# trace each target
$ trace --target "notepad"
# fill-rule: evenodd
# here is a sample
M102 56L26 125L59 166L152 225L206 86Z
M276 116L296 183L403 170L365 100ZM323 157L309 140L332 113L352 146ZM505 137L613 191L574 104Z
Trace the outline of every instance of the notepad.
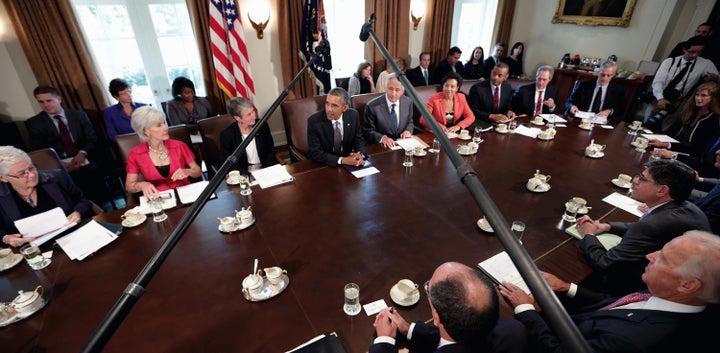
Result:
M203 191L209 185L209 181L201 181L182 186L176 188L179 200L181 204L186 205L195 202ZM213 193L210 197L211 199L216 198L216 195Z
M35 238L30 244L39 246L51 239L77 224L73 223L65 224L68 222L67 217L64 212L59 206L48 211L14 221L14 224L20 234L24 237L30 237Z
M619 244L623 240L620 236L610 233L601 233L596 236L605 249L609 250ZM582 236L574 225L565 229L566 233L578 239L582 239Z
M502 284L502 282L509 282L523 289L528 294L532 293L507 253L503 251L480 263L476 266L497 284Z
M370 161L366 159L362 166L354 166L343 164L341 166L352 174L357 178L361 178L370 175L375 174L380 172L376 167L374 167Z
M639 217L642 217L642 212L637 208L642 203L638 201L631 198L615 192L602 199L605 202Z
M117 235L93 220L92 220L75 231L57 240L57 243L68 256L71 260L82 260L117 239Z
M254 178L263 189L274 186L293 181L294 179L287 171L284 165L277 164L272 166L253 171L251 173Z

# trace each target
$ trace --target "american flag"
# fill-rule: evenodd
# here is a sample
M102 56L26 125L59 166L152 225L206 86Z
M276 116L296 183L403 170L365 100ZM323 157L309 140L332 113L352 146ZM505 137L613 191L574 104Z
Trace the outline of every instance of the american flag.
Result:
M255 95L254 84L251 74L247 49L244 39L243 29L237 5L235 0L209 0L209 12L210 32L215 70L216 80L219 86L225 93L229 97L241 96L253 100Z
M324 14L324 8L322 0L306 0L301 31L301 57L306 62L310 59L321 39L327 41L327 36L323 29L325 23ZM315 60L310 67L314 82L318 87L320 93L327 93L330 89L330 72L332 65L329 49L327 53L317 56Z

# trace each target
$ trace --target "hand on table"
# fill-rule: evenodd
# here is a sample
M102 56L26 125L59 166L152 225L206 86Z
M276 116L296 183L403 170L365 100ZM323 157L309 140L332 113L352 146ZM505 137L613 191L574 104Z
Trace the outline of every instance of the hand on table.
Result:
M550 288L554 291L559 292L567 292L570 287L570 283L561 280L553 274L547 272L539 271L548 284Z
M72 223L79 223L81 219L81 216L79 212L75 211L73 212L67 216L67 223L64 225L68 225Z
M192 169L178 169L172 174L171 178L173 181L185 179L192 175Z
M342 157L342 164L350 165L355 166L360 166L364 164L365 160L365 158L363 154L359 152L354 152L349 155L345 157Z
M384 310L377 314L373 326L375 327L377 336L380 337L380 336L395 337L398 328L396 324L392 320L390 316L392 308L389 308Z
M581 235L583 236L587 234L597 234L609 230L610 228L609 224L605 224L598 221L592 220L589 216L585 215L577 219L576 224L576 228Z
M499 289L501 294L504 298L510 302L513 307L523 304L534 304L534 300L532 296L527 294L523 289L511 283L503 281Z

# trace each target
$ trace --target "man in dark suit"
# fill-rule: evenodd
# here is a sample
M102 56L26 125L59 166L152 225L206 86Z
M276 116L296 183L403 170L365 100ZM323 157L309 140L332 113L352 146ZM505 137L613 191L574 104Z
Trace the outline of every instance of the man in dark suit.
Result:
M330 90L327 96L324 110L319 111L308 117L307 134L309 148L308 157L315 162L335 167L343 164L355 166L360 166L364 164L366 153L358 111L349 107L349 95L343 88L337 87Z
M499 63L504 61L503 60L507 45L505 43L499 42L494 45L494 46L492 55L486 58L483 62L484 69L485 71L484 76L486 79L490 78L490 74L493 67Z
M616 76L617 68L617 64L612 61L607 61L601 65L601 70L598 76L597 80L587 80L579 82L573 90L566 104L566 108L569 113L574 115L577 111L592 112L598 116L610 119L624 114L625 100L625 95L624 88L611 80Z
M422 52L419 57L419 65L416 67L407 71L406 75L408 79L414 87L422 86L426 86L432 84L432 80L434 76L435 72L434 68L430 68L431 60L431 52Z
M514 112L519 115L523 115L536 116L540 114L548 114L556 112L556 102L558 91L556 87L549 85L554 73L554 67L545 65L538 68L536 74L536 82L518 87L514 93L512 99L512 107Z
M641 276L647 291L632 294L616 300L600 293L594 293L574 284L565 282L548 273L542 273L550 287L560 296L564 293L569 304L580 309L570 316L593 352L713 352L717 350L715 326L717 318L716 308L706 305L720 303L720 291L718 279L720 275L720 236L700 231L690 231L666 243L662 248L647 255L649 262ZM562 352L561 342L535 308L532 297L513 284L505 282L500 288L501 294L513 305L516 318L526 325L529 335L529 345L539 352Z
M431 278L424 286L429 299L433 321L432 326L421 321L410 324L396 311L391 308L381 311L376 317L374 324L377 336L368 353L397 353L396 338L398 332L404 341L409 336L408 348L413 352L459 353L470 352L526 352L526 332L520 323L512 319L498 319L499 312L498 297L496 291L486 278L477 271L465 265L454 262L447 262L438 267Z
M55 88L47 86L39 86L32 92L43 111L25 121L31 143L31 149L53 148L62 159L75 184L79 186L87 197L100 204L109 200L108 192L104 185L104 181L99 168L87 157L92 157L96 151L97 136L86 113L78 110L64 109L61 104L63 99Z
M509 83L506 82L509 75L509 66L505 63L500 63L494 67L490 76L490 80L485 80L475 84L471 87L468 98L468 102L476 117L476 124L484 129L490 127L495 122L503 122L515 118L515 114L512 110L511 101L513 90Z
M699 177L698 180L699 184L706 184L715 185L706 193L699 190L693 190L693 194L699 193L698 194L693 202L700 208L707 217L713 233L720 234L720 179L714 179ZM720 169L720 149L715 152L716 159L714 164L715 168Z
M382 143L387 149L396 146L395 139L402 138L410 138L414 129L413 120L413 107L412 100L408 97L404 95L404 88L393 72L388 77L386 94L373 99L365 106L364 115L364 134L367 143Z
M455 46L449 49L447 55L446 59L440 62L436 68L431 84L440 84L443 78L447 73L451 72L455 72L464 77L464 67L460 60L462 52L459 48Z
M696 177L694 171L682 162L675 160L658 160L646 163L645 168L642 173L633 179L632 198L645 203L649 210L636 222L615 222L603 223L592 220L588 215L578 218L576 226L583 238L578 245L594 272L584 283L596 290L602 288L606 292L619 295L641 289L645 286L640 280L640 276L648 262L645 256L651 252L659 250L664 244L690 230L699 230L710 231L710 226L707 218L699 208L687 200L694 186ZM608 232L622 237L621 243L608 250L604 247L595 235Z

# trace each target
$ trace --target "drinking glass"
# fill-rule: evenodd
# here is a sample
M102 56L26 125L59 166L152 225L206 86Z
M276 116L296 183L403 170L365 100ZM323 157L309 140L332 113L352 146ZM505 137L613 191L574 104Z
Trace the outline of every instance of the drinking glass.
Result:
M250 187L250 180L249 176L245 175L241 175L240 178L240 194L243 195L249 195L253 192L252 191Z
M580 207L580 205L575 202L574 199L570 199L566 204L566 208L562 217L564 221L571 222L576 222L576 217Z
M167 219L167 214L164 212L162 200L156 197L153 198L149 200L149 202L153 215L153 221L156 222L161 222Z
M517 124L518 124L516 120L512 120L507 123L508 132L512 134L513 133L515 133L515 129L517 128Z
M412 167L413 165L413 153L414 153L413 149L406 149L405 152L405 158L403 164L403 166L408 167Z
M516 235L521 243L522 243L522 238L526 225L521 221L517 221L517 220L512 222L511 229Z
M46 267L50 263L42 254L38 246L32 245L28 243L21 247L20 251L23 256L27 262L33 270L38 270Z
M344 286L344 304L343 309L346 314L353 316L359 314L361 310L361 306L359 300L359 286L354 283L349 283Z
M434 153L439 153L440 151L440 144L438 139L436 138L433 139L432 147L429 151L429 152Z
M474 134L472 140L473 142L478 143L478 144L483 142L482 135L482 129L480 126L476 126L474 130Z

